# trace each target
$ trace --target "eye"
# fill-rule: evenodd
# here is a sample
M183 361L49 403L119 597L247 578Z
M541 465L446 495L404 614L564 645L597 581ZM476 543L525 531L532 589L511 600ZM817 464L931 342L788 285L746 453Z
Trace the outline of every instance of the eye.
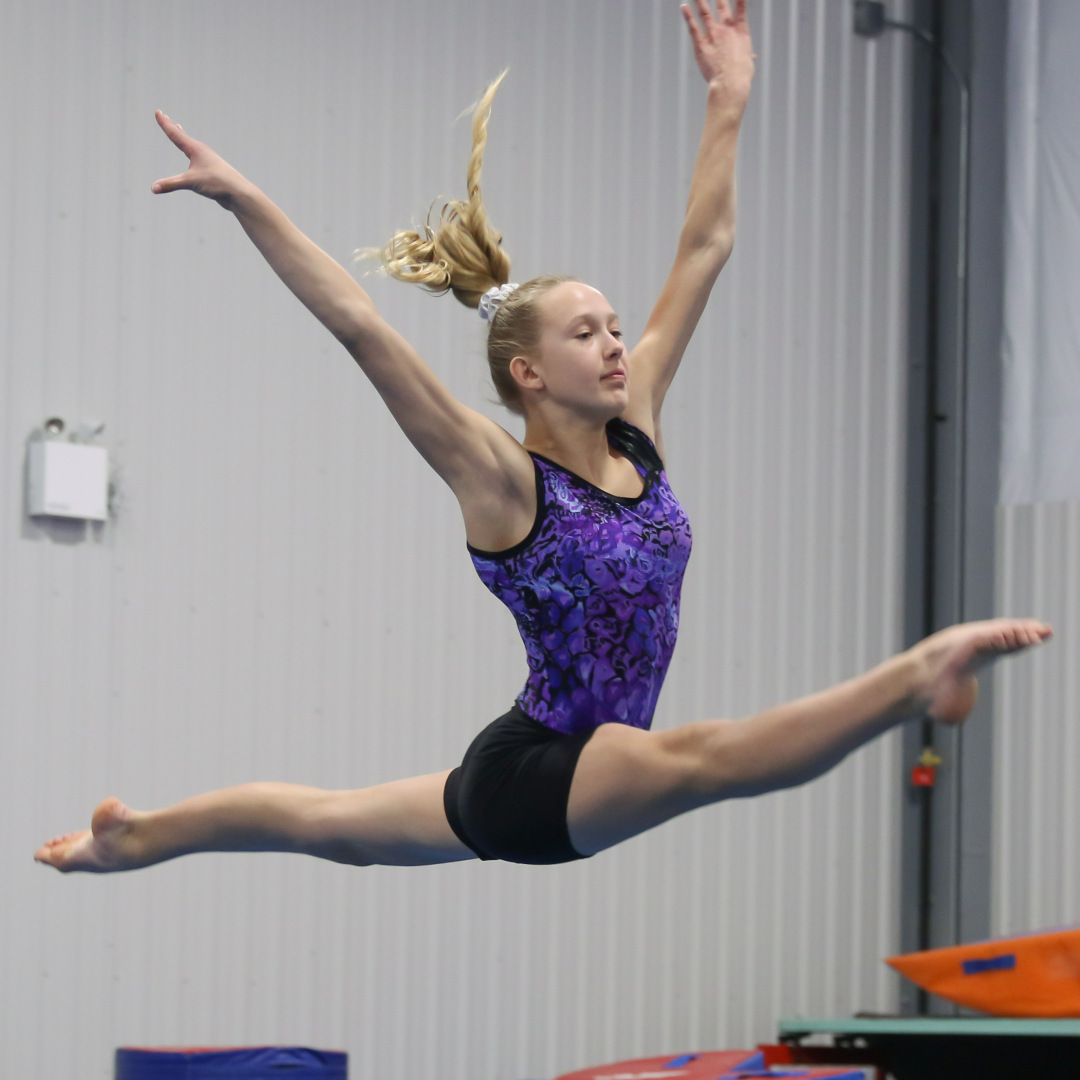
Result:
M575 335L576 338L582 340L588 339L591 335L591 331L582 331Z
M618 340L622 341L622 333L620 329L616 329L611 331L611 335Z

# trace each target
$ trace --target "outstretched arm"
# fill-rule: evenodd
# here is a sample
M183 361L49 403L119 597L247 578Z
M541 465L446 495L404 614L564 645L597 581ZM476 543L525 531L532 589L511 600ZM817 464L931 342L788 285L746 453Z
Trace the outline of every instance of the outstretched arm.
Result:
M254 244L286 285L347 349L371 381L409 439L458 496L468 523L495 513L492 492L500 493L502 512L531 520L529 502L535 499L531 461L518 443L494 422L457 401L406 340L382 319L370 297L344 268L301 232L269 198L205 144L194 139L160 110L155 116L164 133L189 159L187 171L152 184L155 194L187 189L214 200L233 213ZM510 532L520 527L512 521Z
M261 191L205 144L195 140L160 110L154 115L168 138L190 159L185 173L156 181L151 189L158 194L187 189L211 199L234 214L246 233L282 280L327 328L351 351L377 318L375 305L351 275L300 231Z
M734 11L726 0L718 0L715 16L707 0L695 0L697 19L687 4L682 7L698 65L709 87L704 127L692 178L686 214L673 267L637 346L631 354L631 403L626 419L658 434L660 408L668 388L709 297L714 282L733 248L735 224L735 168L737 139L754 72L754 58L746 13L746 0L735 0Z

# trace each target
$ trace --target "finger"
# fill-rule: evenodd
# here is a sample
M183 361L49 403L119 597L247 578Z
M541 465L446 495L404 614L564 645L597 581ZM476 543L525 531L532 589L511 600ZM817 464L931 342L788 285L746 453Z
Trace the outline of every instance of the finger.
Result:
M681 10L687 25L695 50L699 48L701 41L701 32L693 15L689 6L685 4L681 6Z
M742 29L747 27L747 5L746 0L736 0L734 15L734 22L736 26Z
M152 185L152 191L156 194L171 192L177 190L190 189L192 185L189 174L185 173L166 178L157 180Z
M715 24L715 19L710 5L708 0L696 0L697 11L707 34L711 26ZM721 9L726 8L726 0L718 0ZM722 9L720 13L723 19L724 13Z
M732 16L730 0L716 0L716 5L717 11L716 15L719 22L730 25L732 22Z
M156 110L155 118L162 129L173 143L190 157L191 147L195 141L183 131L182 127L161 110Z

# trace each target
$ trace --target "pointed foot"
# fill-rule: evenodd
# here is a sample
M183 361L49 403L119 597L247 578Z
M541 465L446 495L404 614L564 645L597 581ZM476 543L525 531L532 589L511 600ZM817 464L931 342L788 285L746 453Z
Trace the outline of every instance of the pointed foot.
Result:
M977 672L1003 657L1040 644L1052 635L1052 628L1034 619L995 619L954 626L933 635L915 647L922 669L918 699L925 713L932 719L958 725L970 714L978 698Z
M35 852L35 860L64 872L78 871L102 873L133 868L139 864L134 851L134 827L137 814L116 798L110 797L102 802L94 812L90 829L66 834L48 841Z

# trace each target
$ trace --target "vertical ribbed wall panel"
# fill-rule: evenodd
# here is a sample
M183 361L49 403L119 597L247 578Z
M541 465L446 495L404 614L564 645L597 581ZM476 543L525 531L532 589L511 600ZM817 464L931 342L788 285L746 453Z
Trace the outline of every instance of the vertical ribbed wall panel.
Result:
M994 930L996 934L1014 934L1080 923L1080 795L1077 788L1080 754L1077 717L1080 712L1080 678L1075 661L1077 639L1080 634L1080 502L1004 506L998 510L998 609L1002 615L1032 615L1053 624L1057 639L1031 655L1001 666L996 675L995 713Z
M478 727L507 707L525 671L513 622L471 575L454 501L410 448L346 356L276 282L228 215L189 194L151 197L148 184L184 164L152 123L160 105L249 174L336 258L382 241L441 193L461 193L469 140L461 111L504 65L513 69L494 107L484 192L521 279L543 271L573 272L605 289L634 340L671 264L703 112L704 92L674 1L423 2L1 2L0 121L7 182L0 186L0 410L0 680L2 853L0 1058L5 1077L106 1077L115 1044L297 1042L348 1048L355 1076L541 1077L593 1061L770 1038L778 1015L892 1008L896 991L879 960L896 946L897 747L886 739L805 790L706 810L580 865L535 869L487 864L360 870L281 856L202 856L119 878L59 878L28 859L43 836L80 825L105 793L151 807L212 787L260 778L349 787L451 766ZM851 35L849 5L830 0L752 4L760 71L741 146L739 241L665 410L669 472L696 525L680 646L656 724L750 712L852 675L899 647L906 221L907 46L899 37L870 43ZM25 437L47 416L104 418L121 492L115 521L84 536L22 516ZM456 304L370 278L374 299L462 398L486 402L480 321Z

